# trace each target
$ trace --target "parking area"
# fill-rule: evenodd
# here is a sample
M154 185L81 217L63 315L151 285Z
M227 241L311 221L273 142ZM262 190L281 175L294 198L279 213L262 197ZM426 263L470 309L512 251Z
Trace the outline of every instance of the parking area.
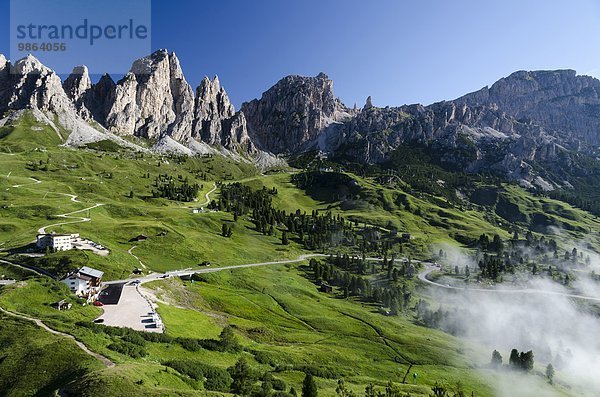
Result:
M105 305L117 305L120 299L122 292L125 283L121 283L119 284L113 284L109 285L104 289L101 292L97 300L101 302Z
M80 239L72 243L74 248L80 250L85 250L90 251L100 256L108 256L110 252L107 248L99 244L92 241L83 239Z
M164 330L162 322L157 314L151 301L142 295L139 290L137 285L129 284L117 284L109 285L103 292L108 290L107 294L101 295L99 300L104 303L103 307L104 313L99 318L105 326L125 327L141 331L162 333ZM114 302L116 298L116 303L105 303L105 302Z

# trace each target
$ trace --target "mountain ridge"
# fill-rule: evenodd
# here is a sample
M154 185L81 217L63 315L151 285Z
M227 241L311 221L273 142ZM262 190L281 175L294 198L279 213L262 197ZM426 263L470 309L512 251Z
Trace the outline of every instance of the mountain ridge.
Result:
M367 164L378 164L388 161L395 150L402 145L423 145L441 153L440 162L467 172L493 171L526 186L550 190L562 187L564 181L550 180L535 169L538 162L554 162L562 152L594 154L600 143L600 81L592 77L577 75L574 70L536 71L517 71L493 84L455 99L426 105L416 104L393 107L375 107L370 96L362 108L348 108L334 93L333 82L324 72L312 77L293 75L283 77L259 97L245 103L236 111L218 77L204 78L195 90L188 83L175 53L162 49L133 62L130 72L116 83L106 74L94 85L85 66L77 66L65 81L31 55L12 64L4 56L0 57L0 108L3 112L33 107L49 114L58 114L59 123L72 132L67 143L75 146L103 139L110 139L122 143L124 137L135 136L158 142L153 148L158 151L173 151L190 154L214 151L253 161L278 163L277 156L291 156L313 151L329 157Z

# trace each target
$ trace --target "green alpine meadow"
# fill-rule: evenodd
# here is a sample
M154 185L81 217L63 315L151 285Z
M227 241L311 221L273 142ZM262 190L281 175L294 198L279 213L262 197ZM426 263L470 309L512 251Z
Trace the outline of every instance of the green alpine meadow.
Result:
M202 2L67 2L52 10L37 0L11 5L10 16L3 16L10 32L0 54L0 396L118 397L123 396L358 397L453 397L600 396L600 83L594 68L599 59L581 46L599 23L597 9L583 0L577 6L498 4L392 2L307 1L305 5L233 2L227 6ZM44 27L75 29L83 14L93 36L43 37ZM540 39L539 32L553 23L571 27ZM137 26L141 33L114 35L112 30ZM562 39L574 45L556 50ZM66 60L73 72L63 73Z

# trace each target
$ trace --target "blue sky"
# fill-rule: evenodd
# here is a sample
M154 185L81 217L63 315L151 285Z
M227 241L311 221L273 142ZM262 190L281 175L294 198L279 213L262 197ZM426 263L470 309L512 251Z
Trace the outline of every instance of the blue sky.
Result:
M600 75L600 2L591 0L551 1L523 0L484 1L464 0L443 1L423 0L406 1L396 0L307 0L297 1L267 0L173 1L153 0L152 5L152 47L173 49L178 55L188 81L195 87L204 75L218 75L235 105L258 96L283 76L290 74L315 75L323 71L334 80L336 94L348 105L363 105L366 97L371 94L375 105L382 106L421 102L426 104L445 99L451 99L490 84L516 70L571 68L582 74ZM0 0L0 52L9 54L8 0ZM81 62L72 58L73 66Z

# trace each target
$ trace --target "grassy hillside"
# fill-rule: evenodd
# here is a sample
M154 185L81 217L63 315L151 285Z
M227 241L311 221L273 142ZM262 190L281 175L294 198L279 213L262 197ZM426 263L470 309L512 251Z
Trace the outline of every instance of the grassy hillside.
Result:
M50 395L86 373L101 368L100 363L83 352L71 341L66 340L62 337L53 335L39 328L29 321L17 319L0 313L0 390L4 396Z
M231 211L192 213L192 208L206 207L205 196L216 184L238 181L255 189L275 189L271 204L278 211L332 213L356 224L355 233L375 226L398 237L407 232L411 238L393 246L390 253L428 260L441 244L468 249L483 233L509 239L515 228L542 233L562 233L564 240L586 238L593 249L599 246L598 236L588 234L600 225L594 216L559 201L534 195L514 185L491 185L484 180L471 191L458 189L456 175L438 170L431 182L428 167L415 169L416 179L404 181L377 173L325 172L281 171L261 175L253 166L220 156L191 158L134 153L104 141L78 150L59 146L63 141L61 134L26 117L13 126L0 128L0 257L44 268L59 276L84 264L104 271L106 280L130 277L134 269L143 266L146 273L194 267L206 260L218 267L294 258L309 253L295 235L286 246L281 239L285 225L277 224L273 236L257 232L250 212L235 217ZM0 307L40 319L54 329L71 334L95 352L106 356L118 365L107 369L68 341L19 320L0 321L0 343L9 350L0 354L0 394L9 389L9 395L48 393L64 386L80 396L153 395L222 395L226 390L213 390L178 366L182 362L206 365L217 374L246 358L255 372L284 383L286 391L299 390L306 370L315 373L321 396L334 395L338 379L344 379L351 390L362 393L369 382L382 392L388 380L413 396L427 396L437 381L454 388L460 382L464 391L481 396L492 394L492 384L504 375L488 369L489 352L445 333L420 326L414 314L414 301L398 316L383 316L377 305L354 298L345 299L338 288L330 295L318 292L302 264L226 271L203 276L194 283L177 279L164 280L149 285L160 304L159 310L168 331L162 338L90 324L102 310L80 304L61 283L1 264L0 275L25 281L0 289ZM39 257L22 255L35 239L38 229L49 225L47 231L77 233L110 249L106 258L84 250L50 254ZM184 202L155 197L157 177L172 177L176 186L187 180L200 186L196 201ZM25 341L36 346L35 368L49 367L45 374L22 370L28 345L13 337L23 328ZM232 351L216 348L221 331L231 325L243 349ZM65 298L74 304L71 311L57 312L50 304ZM409 367L419 374L417 382L399 383ZM357 245L332 248L360 255ZM221 236L223 224L232 228L232 237ZM418 282L413 278L405 282L411 293ZM129 242L140 233L148 237L147 241ZM210 195L211 200L219 200L219 188ZM563 391L542 385L549 394ZM57 362L49 362L53 350L57 350ZM92 222L79 222L78 217L90 217ZM254 386L259 389L264 382L256 378ZM376 276L369 276L374 283L381 282Z
M465 346L458 340L442 333L429 331L424 333L422 327L415 326L409 319L410 315L397 318L380 316L376 307L365 303L343 300L338 294L330 295L318 292L315 285L302 276L305 268L288 265L275 268L224 272L203 277L205 281L192 284L172 280L167 283L155 283L153 287L160 298L173 305L161 304L159 311L164 318L169 333L178 336L191 336L199 338L214 338L224 325L234 325L245 346L254 352L254 357L261 359L254 366L277 371L277 376L299 389L303 374L301 370L309 368L315 373L323 374L318 380L321 394L334 396L337 379L343 378L356 391L363 392L364 386L370 382L383 387L388 380L397 380L411 364L420 377L418 384L401 386L402 390L416 396L427 395L430 387L437 381L452 385L460 381L469 390L476 390L483 395L489 391L483 379L472 372L472 364L466 358ZM185 306L186 310L172 305ZM221 364L220 359L213 364Z

